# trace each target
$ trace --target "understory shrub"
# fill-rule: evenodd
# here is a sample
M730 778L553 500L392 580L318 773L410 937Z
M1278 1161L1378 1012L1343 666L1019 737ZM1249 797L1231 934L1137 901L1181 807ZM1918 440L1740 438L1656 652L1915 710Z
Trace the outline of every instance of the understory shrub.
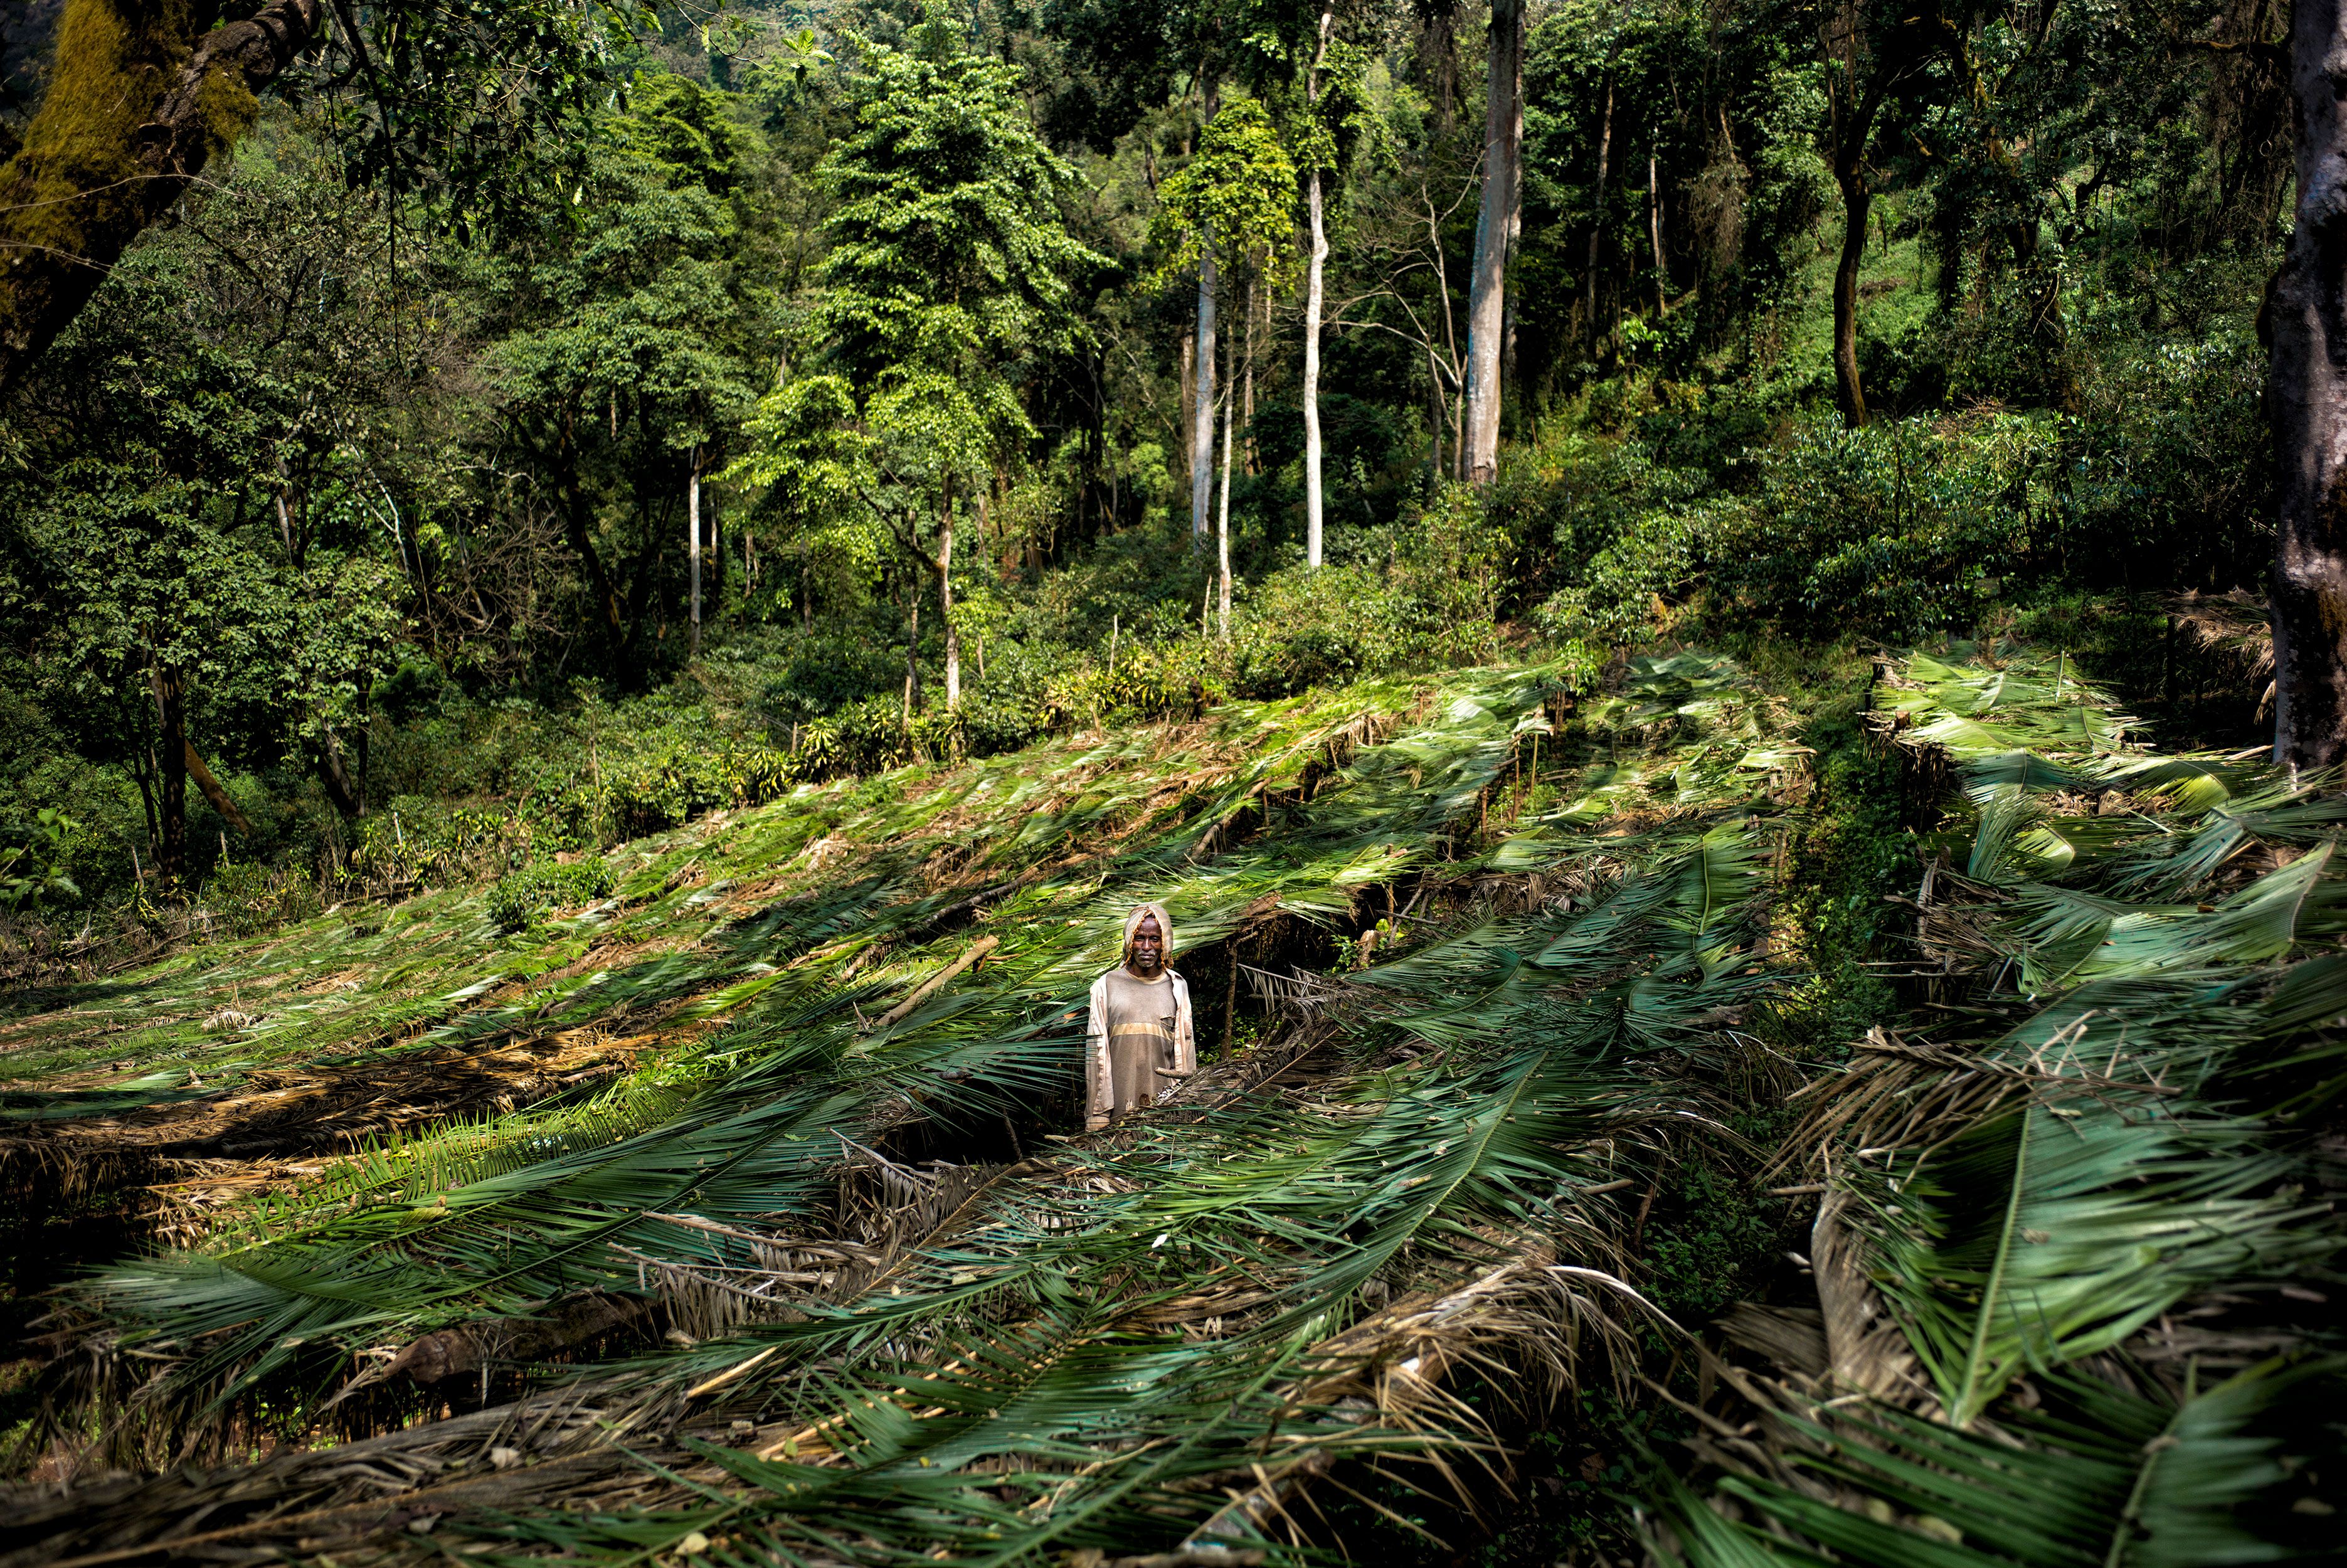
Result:
M484 913L499 930L508 933L520 932L548 909L585 905L609 896L618 883L615 871L600 856L589 856L569 865L548 862L535 863L497 880L484 897Z
M1997 415L1938 425L1920 420L1881 421L1853 432L1829 415L1809 421L1763 456L1758 494L1717 514L1707 550L1714 615L1734 619L1754 616L1806 637L1830 638L1853 631L1897 641L1969 624L2009 577L2034 566L2036 544L2055 524L2050 482L2056 456L2053 425L2046 419Z

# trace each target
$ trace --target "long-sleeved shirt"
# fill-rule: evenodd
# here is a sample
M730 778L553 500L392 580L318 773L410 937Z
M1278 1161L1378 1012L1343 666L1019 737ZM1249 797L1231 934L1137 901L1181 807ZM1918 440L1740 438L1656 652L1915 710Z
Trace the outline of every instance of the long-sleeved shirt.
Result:
M1196 1057L1192 1009L1186 983L1180 975L1167 968L1154 981L1144 981L1120 968L1102 974L1091 989L1086 1064L1086 1116L1088 1123L1123 1114L1154 1102L1162 1081L1186 1076L1195 1071ZM1170 1012L1158 1012L1150 994L1163 987Z

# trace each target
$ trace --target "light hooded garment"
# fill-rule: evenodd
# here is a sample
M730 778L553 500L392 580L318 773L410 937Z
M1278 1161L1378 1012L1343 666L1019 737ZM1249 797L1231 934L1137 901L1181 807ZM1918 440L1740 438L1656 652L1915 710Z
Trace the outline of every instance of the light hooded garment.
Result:
M1121 965L1100 977L1091 989L1086 1066L1086 1116L1088 1124L1118 1117L1153 1103L1177 1080L1194 1072L1196 1062L1192 1008L1185 980L1168 968L1152 980L1143 980L1124 968ZM1173 946L1173 924L1163 906L1146 902L1134 909L1125 921L1121 955L1129 955L1133 933L1143 917L1154 917L1169 956Z

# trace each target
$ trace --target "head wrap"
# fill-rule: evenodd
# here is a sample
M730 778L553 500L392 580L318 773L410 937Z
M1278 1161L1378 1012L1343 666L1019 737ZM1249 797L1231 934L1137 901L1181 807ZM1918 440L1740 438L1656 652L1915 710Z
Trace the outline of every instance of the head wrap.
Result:
M1160 928L1163 952L1170 960L1174 947L1174 926L1169 914L1163 905L1153 901L1139 904L1127 917L1124 923L1120 956L1121 964L1129 957L1135 930L1144 917L1153 917Z

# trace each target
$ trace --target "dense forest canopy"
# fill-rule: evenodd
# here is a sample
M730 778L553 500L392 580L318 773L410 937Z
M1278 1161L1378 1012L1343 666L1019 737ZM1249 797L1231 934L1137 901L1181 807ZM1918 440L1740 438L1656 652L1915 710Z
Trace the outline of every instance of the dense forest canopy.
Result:
M2289 94L2273 8L1555 5L1498 15L1522 33L1519 85L1489 64L1480 11L1232 5L619 14L360 6L319 23L254 123L155 214L51 348L17 373L6 425L7 653L19 811L71 801L97 836L77 883L123 886L134 849L186 876L220 855L225 784L183 788L184 733L215 780L250 782L233 859L314 855L400 794L463 793L451 780L395 778L373 764L384 705L567 702L585 678L614 696L662 689L706 628L764 670L742 723L873 759L907 747L1000 745L1083 703L1059 691L1112 622L1161 661L1198 624L1202 573L1222 576L1221 537L1240 619L1276 602L1343 607L1307 637L1230 630L1198 676L1220 690L1286 690L1327 672L1394 667L1475 609L1443 559L1395 569L1463 478L1489 498L1451 522L1490 559L1501 619L1599 651L1693 618L1899 638L1962 625L2005 585L2220 591L2260 583L2273 524L2255 321L2291 183ZM14 25L12 82L71 64L53 50L108 7L73 5ZM1491 207L1489 83L1521 93L1518 200ZM1327 560L1343 584L1313 587L1294 569L1307 543L1307 427ZM11 178L56 182L21 84ZM519 97L499 87L533 46L555 56ZM1039 592L1041 573L1084 561L1081 589ZM1313 264L1307 200L1317 193L1326 261Z
M2329 0L32 0L0 12L0 1186L78 1266L147 1252L56 1294L16 1255L0 1301L29 1349L0 1368L6 1464L169 1466L367 1436L429 1471L576 1462L588 1425L700 1444L682 1492L479 1493L482 1541L619 1560L980 1561L1259 1563L1310 1540L1377 1556L1473 1518L1499 1562L2132 1563L2323 1559L2341 1349L2321 1312L2339 1257L2335 774L2347 745L2347 25ZM1194 1136L1066 1145L1070 1020L1136 890L1168 900L1212 1054ZM105 1546L76 1494L0 1541L0 1565ZM1466 1455L1549 1467L1514 1525L1482 1515ZM446 1431L559 1384L589 1415ZM1441 1502L1378 1470L1387 1437L1445 1478ZM2150 1457L2182 1444L2199 1488L2168 1494ZM154 1507L194 1531L217 1477ZM1282 1512L1330 1475L1318 1525ZM1526 1415L1510 1381L1572 1397Z

